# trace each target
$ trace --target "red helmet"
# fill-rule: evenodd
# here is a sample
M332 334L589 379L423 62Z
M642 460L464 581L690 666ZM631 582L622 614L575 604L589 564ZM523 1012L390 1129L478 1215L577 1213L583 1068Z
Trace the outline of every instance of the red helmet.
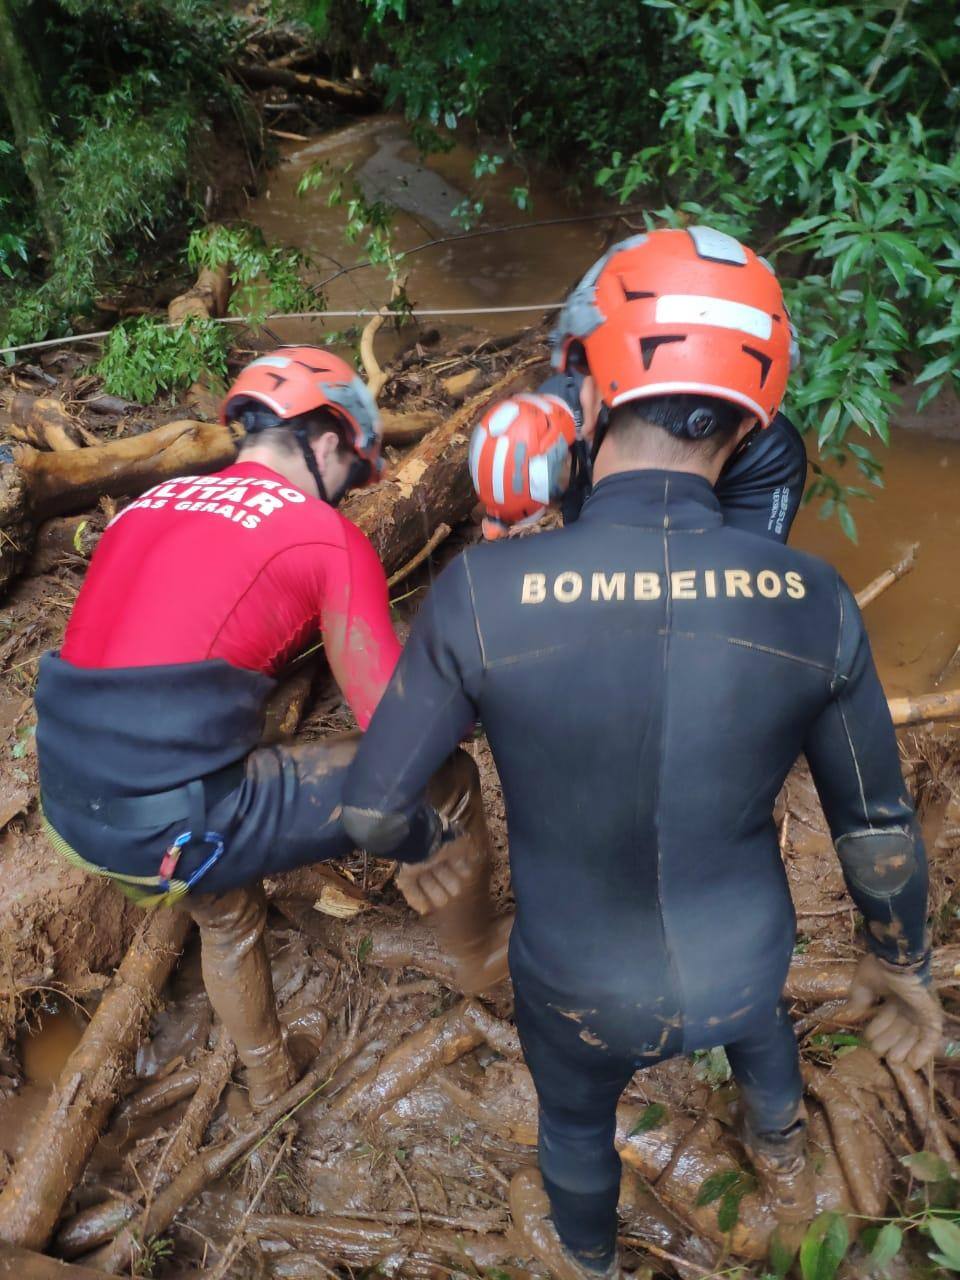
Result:
M497 538L508 527L537 518L547 505L561 496L563 470L576 436L574 414L564 401L553 395L519 394L496 403L485 412L473 433L469 453L469 468L475 490L485 510L484 535Z
M240 407L240 401L253 400L263 405L283 421L321 409L333 414L350 430L354 451L370 464L369 483L376 483L383 465L380 453L382 429L376 404L363 381L344 360L319 347L302 346L280 348L255 360L243 369L229 390L221 407L221 422L226 423Z
M705 226L680 230L664 229L631 237L613 246L586 274L568 298L553 334L553 366L566 369L573 344L580 344L603 401L611 408L632 400L676 394L700 394L738 404L769 426L784 396L789 371L796 358L796 344L779 283L770 264L730 236Z

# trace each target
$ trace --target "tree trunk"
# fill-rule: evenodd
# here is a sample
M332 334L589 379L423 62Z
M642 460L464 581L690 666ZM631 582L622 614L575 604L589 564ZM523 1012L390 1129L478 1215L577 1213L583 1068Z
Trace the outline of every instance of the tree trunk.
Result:
M0 73L3 82L0 87L9 113L18 150L36 198L38 212L51 250L55 254L59 249L61 240L57 199L57 187L53 172L48 136L50 122L42 101L39 82L20 36L22 23L13 0L0 0Z

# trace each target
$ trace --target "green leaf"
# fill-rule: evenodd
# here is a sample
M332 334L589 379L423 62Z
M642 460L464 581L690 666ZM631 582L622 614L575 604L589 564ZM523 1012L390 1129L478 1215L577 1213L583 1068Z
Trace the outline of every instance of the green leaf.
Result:
M628 1138L655 1129L662 1123L666 1116L666 1109L661 1103L651 1103L645 1108L628 1134Z
M949 1270L960 1271L960 1265L951 1260L951 1258L940 1253L932 1253L928 1255L930 1260Z
M719 1172L711 1175L702 1183L695 1201L695 1207L704 1207L718 1200L738 1182L742 1175L739 1169Z
M924 1222L924 1227L933 1239L941 1253L950 1260L948 1265L955 1270L960 1270L960 1225L943 1217L930 1215Z
M891 1261L899 1252L902 1246L903 1238L903 1233L900 1227L894 1222L889 1222L883 1226L877 1235L869 1254L869 1261L874 1268L881 1268Z
M777 1230L770 1239L768 1258L773 1275L779 1280L786 1276L790 1270L797 1252L796 1246L792 1248L784 1242Z
M841 527L845 535L854 545L858 545L858 535L855 521L847 505L838 506L838 516ZM856 1044L860 1042L857 1037L847 1037L841 1041L846 1044ZM839 1043L838 1039L834 1039L834 1044Z
M901 1163L908 1167L913 1177L922 1182L938 1182L951 1178L952 1174L950 1167L942 1158L931 1152L921 1151L901 1158Z
M845 1219L836 1213L827 1212L818 1216L807 1230L800 1248L800 1263L803 1280L833 1280L847 1250L849 1242L849 1234Z
M366 935L359 941L357 952L357 958L358 964L362 964L371 953L373 946L373 941L372 936Z
M739 1209L741 1200L745 1192L746 1188L742 1186L735 1186L726 1192L721 1201L717 1217L718 1229L723 1232L729 1232L736 1226L739 1219Z
M927 364L914 381L918 384L922 384L951 371L957 363L957 358L953 353L948 353Z

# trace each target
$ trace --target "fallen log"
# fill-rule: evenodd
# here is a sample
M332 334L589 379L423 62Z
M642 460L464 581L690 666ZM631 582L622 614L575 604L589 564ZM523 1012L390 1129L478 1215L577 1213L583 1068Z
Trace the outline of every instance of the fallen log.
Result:
M30 512L36 523L56 515L79 512L95 506L101 497L128 497L172 477L191 473L203 474L220 469L234 460L240 434L236 429L187 419L170 422L149 432L68 453L43 453L23 445L14 449L14 461L25 477L30 497Z
M205 267L200 270L196 283L183 294L176 297L169 303L167 311L169 323L179 325L190 319L206 320L225 316L232 286L229 264L222 264L214 268ZM189 388L185 398L187 405L202 418L213 421L217 419L222 389L209 374L205 374Z
M171 422L144 434L72 451L47 452L23 444L0 450L0 593L28 563L38 525L55 515L79 513L94 508L102 497L120 498L138 494L150 486L179 475L208 473L226 466L235 459L239 430L191 420Z
M64 1204L79 1177L115 1103L118 1090L159 992L174 966L192 925L185 913L166 911L153 914L145 921L79 1043L70 1056L42 1112L36 1118L24 1148L0 1197L0 1239L28 1248L41 1250L47 1246Z
M364 86L273 66L266 66L239 62L234 69L237 76L249 86L268 88L279 88L335 104L347 110L360 113L376 110L381 104L381 96Z
M433 428L439 425L441 418L440 414L431 410L401 412L383 409L380 413L383 429L383 439L385 444L403 447L416 443Z
M12 421L7 433L17 441L30 444L41 449L71 451L97 440L91 433L84 431L80 423L68 413L59 399L52 397L39 397L20 392L5 398L4 406Z
M66 563L89 560L107 523L106 515L101 511L97 511L88 516L57 517L44 522L37 531L33 553L27 571L34 576L46 573Z
M904 727L930 721L960 720L960 688L939 693L933 693L912 697L902 697L887 699L894 725L898 727Z
M442 522L454 527L468 516L476 502L467 465L468 442L474 424L487 403L527 387L534 381L534 368L545 363L538 357L526 359L498 381L456 411L447 421L430 432L378 487L352 495L342 506L343 513L368 534L389 575L408 562L428 540Z
M882 594L897 581L911 571L915 564L920 543L914 543L906 554L897 564L880 574L856 595L857 604L861 610L865 608Z

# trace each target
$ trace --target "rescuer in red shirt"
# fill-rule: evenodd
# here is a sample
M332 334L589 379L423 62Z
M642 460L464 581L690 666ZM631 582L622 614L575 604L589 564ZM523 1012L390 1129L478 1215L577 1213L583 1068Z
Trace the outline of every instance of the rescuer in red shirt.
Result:
M204 978L211 1001L239 1047L254 1107L266 1105L293 1081L275 1008L263 935L266 907L259 881L264 875L347 854L353 847L340 826L340 788L355 744L319 741L293 746L259 747L265 704L286 664L318 639L361 728L366 726L401 652L391 624L384 571L367 537L335 509L345 493L379 476L381 433L376 406L363 382L344 361L317 347L280 348L243 369L224 402L223 419L241 423L246 435L236 463L213 475L179 477L153 487L114 518L98 545L59 651L43 656L36 695L38 756L44 816L55 848L92 873L108 876L144 906L183 900L202 926Z

